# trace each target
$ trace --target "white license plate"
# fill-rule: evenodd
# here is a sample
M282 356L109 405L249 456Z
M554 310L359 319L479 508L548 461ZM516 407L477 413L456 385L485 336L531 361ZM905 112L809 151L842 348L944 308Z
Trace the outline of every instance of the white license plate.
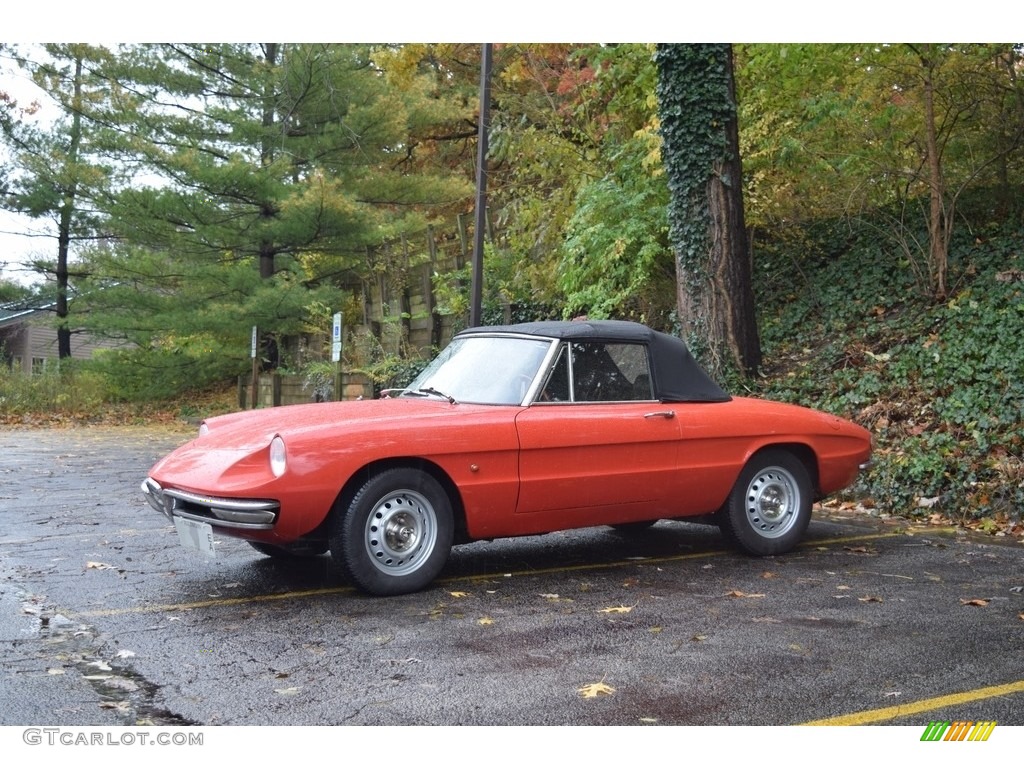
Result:
M216 558L215 546L213 536L213 527L208 523L191 520L175 516L173 520L181 545L187 549L198 552L209 558Z

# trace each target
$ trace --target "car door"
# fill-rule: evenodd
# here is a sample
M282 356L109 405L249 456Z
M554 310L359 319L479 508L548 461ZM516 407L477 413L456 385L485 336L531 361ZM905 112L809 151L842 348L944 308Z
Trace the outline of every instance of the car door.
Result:
M646 346L642 344L564 342L549 379L535 403L519 413L515 421L520 443L520 489L516 511L521 529L535 531L644 520L668 515L679 486L677 469L680 429L674 408L653 400Z

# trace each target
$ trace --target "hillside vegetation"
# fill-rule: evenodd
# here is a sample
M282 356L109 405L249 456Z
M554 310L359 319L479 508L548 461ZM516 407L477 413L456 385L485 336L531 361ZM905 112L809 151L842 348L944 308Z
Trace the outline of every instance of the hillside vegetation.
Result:
M761 252L757 281L766 368L754 394L805 404L848 417L872 430L875 441L875 462L848 496L879 513L957 522L992 532L1022 534L1021 511L1024 507L1024 308L1024 258L1020 228L973 230L963 226L951 254L951 298L937 304L919 287L913 262L900 258L884 237L843 224L818 227L814 233L803 232L796 250L792 241Z

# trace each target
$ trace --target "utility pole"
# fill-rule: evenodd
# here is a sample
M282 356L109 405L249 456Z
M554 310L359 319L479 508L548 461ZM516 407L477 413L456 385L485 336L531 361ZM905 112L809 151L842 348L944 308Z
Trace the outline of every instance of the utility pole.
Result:
M480 107L478 135L477 174L474 235L474 247L472 263L470 327L481 325L484 242L486 227L486 200L488 140L490 119L490 86L492 62L492 44L483 44L480 87Z

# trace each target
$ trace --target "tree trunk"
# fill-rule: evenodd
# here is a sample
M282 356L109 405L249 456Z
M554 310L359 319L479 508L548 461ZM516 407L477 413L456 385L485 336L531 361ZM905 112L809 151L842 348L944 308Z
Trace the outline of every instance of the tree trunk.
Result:
M925 71L924 88L924 98L926 129L926 151L928 170L928 181L930 202L928 227L929 235L929 259L932 288L932 293L937 300L945 300L947 293L948 241L944 218L944 210L943 199L944 191L934 105L934 75L936 64L927 58L922 58L922 65Z
M714 157L694 175L671 180L677 219L692 222L706 219L706 228L675 225L676 231L687 231L677 243L677 290L678 312L684 338L692 345L709 373L720 376L730 370L753 376L762 362L751 281L751 268L742 197L742 165L740 159L732 51L731 46L705 46L724 49L684 59L700 63L664 73L666 78L678 77L681 88L704 81L702 68L708 58L723 68L722 93L717 90L713 96L728 108L726 113L699 125L686 124L667 134L665 154L670 174L674 166L667 153L697 151L714 153ZM681 102L676 114L692 114L686 103ZM688 174L693 172L693 164L687 164ZM680 147L673 146L678 135ZM671 109L664 109L667 119Z
M74 90L72 120L67 162L67 170L69 177L66 183L61 207L59 212L57 261L55 273L57 293L56 304L58 351L58 359L71 358L71 332L68 322L69 308L68 304L69 282L69 271L68 267L74 212L77 196L77 168L82 132L81 115L82 81L83 64L81 56L77 56L75 64Z
M264 58L268 75L263 87L262 123L263 133L261 144L261 165L265 168L270 166L274 159L274 145L271 139L271 130L275 123L275 89L273 80L270 74L277 63L279 46L275 43L266 43L264 49ZM276 270L275 261L277 250L276 245L268 239L263 239L259 246L259 269L261 278L268 279L274 276ZM272 220L277 214L275 206L267 202L261 207L261 219Z
M745 221L742 191L742 165L740 156L738 122L735 111L726 125L726 155L708 182L711 245L718 253L712 253L712 290L709 298L719 306L712 307L723 334L715 346L731 351L735 368L747 375L754 374L762 362L752 286L749 239ZM732 49L730 45L727 55L727 64L730 102L736 103Z

